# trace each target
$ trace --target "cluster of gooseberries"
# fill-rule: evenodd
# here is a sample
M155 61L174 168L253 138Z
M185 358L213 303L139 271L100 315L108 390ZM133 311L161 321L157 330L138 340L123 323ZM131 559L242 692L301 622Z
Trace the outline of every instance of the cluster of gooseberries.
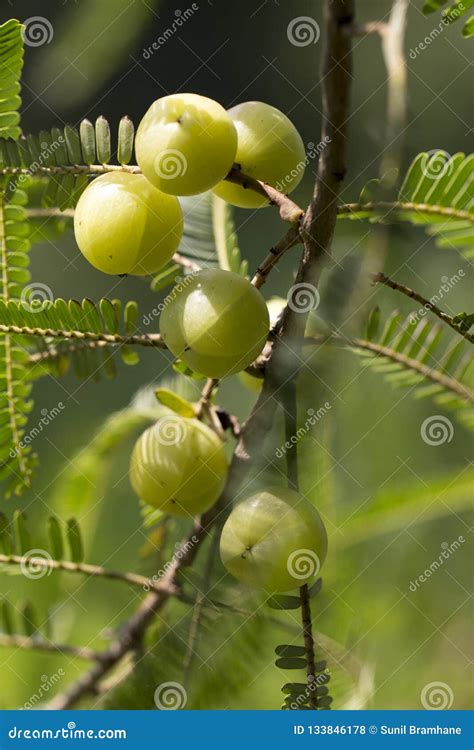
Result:
M223 528L220 544L220 553L223 564L232 575L246 585L264 590L269 593L287 591L314 580L327 554L327 537L324 525L318 512L305 498L293 490L275 487L258 492L239 503L230 514ZM227 474L227 463L222 441L212 429L198 420L173 414L164 416L142 434L136 442L132 455L130 473L131 484L140 498L150 505L172 515L191 516L202 513L214 505L225 485Z
M244 208L261 208L269 203L262 194L225 179L234 165L244 174L274 187L283 182L290 193L302 179L305 154L303 141L291 121L278 109L261 102L245 102L226 111L219 103L197 94L177 94L160 98L152 104L140 123L135 140L135 151L140 174L124 171L111 171L94 179L81 196L75 212L75 234L80 251L94 267L107 274L149 275L164 268L179 247L184 229L179 197L199 194L209 190L233 205ZM206 269L186 278L166 298L160 320L160 332L169 350L194 371L216 379L243 371L260 353L268 337L270 314L262 295L247 279L229 271ZM290 562L298 551L321 564L326 554L327 540L324 526L316 510L295 491L274 488L258 493L239 504L228 517L221 538L221 561L238 580L271 591L285 591L308 581L318 572L315 565L293 571ZM222 441L212 429L198 419L168 413L140 436L132 453L130 472L131 485L143 501L172 515L194 515L208 510L219 498L227 477L227 462Z

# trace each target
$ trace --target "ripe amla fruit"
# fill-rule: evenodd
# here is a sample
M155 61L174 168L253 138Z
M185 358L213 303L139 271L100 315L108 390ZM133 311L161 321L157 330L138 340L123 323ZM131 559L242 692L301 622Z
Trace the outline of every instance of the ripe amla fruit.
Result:
M233 164L237 147L237 134L234 124L225 109L214 100L195 94L173 94L156 100L145 114L138 128L135 141L135 151L138 165L148 180L162 191L174 195L193 195L209 190L226 176Z
M78 201L74 217L74 230L77 243L83 255L97 269L108 274L124 274L145 275L157 272L170 260L180 243L183 230L182 211L178 200L157 190L141 175L112 172L97 177L85 190Z
M243 277L232 272L216 269L207 269L187 277L177 284L165 300L160 319L160 331L164 341L171 352L194 371L212 378L221 378L243 370L257 357L266 342L269 330L269 314L264 299L256 288Z
M226 480L228 467L223 444L214 431L197 419L184 417L171 412L161 418L141 435L136 443L132 454L130 468L130 480L133 488L139 497L145 502L168 513L181 516L194 515L204 512L215 503L222 491Z
M253 101L237 105L228 111L235 125L238 135L238 144L235 160L244 174L264 182L284 193L290 193L300 182L304 173L306 162L305 148L300 135L289 118L276 108L263 102ZM217 195L235 206L246 208L257 208L269 205L269 200L255 191L224 180L213 190Z
M267 593L286 591L299 587L315 578L327 554L327 534L320 515L309 502L293 490L275 487L259 492L248 498L234 508L224 526L220 544L220 553L223 564L232 575L240 581L254 588L264 589Z

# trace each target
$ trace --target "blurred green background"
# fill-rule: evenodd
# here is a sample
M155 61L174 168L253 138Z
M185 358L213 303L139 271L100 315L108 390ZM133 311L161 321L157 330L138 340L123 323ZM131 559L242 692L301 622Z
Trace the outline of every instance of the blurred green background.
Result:
M426 684L440 680L452 688L455 709L472 705L472 582L471 513L465 508L471 485L467 468L472 447L467 431L456 421L452 442L439 448L427 445L420 439L420 424L442 408L393 388L374 372L362 371L357 357L339 353L336 359L316 354L302 384L300 407L317 409L327 400L332 408L303 443L302 485L310 494L325 516L331 543L322 592L315 604L316 629L338 643L335 660L355 660L361 695L372 693L368 706L375 708L421 708L420 693ZM225 0L202 1L190 19L151 57L143 54L189 5L156 0L87 0L50 3L39 11L36 3L17 0L2 5L1 22L12 16L23 20L43 12L55 31L49 44L26 48L23 97L23 126L26 133L103 114L113 125L127 113L136 125L154 98L176 91L194 91L216 98L225 106L252 99L264 100L289 114L306 143L319 143L321 100L318 69L322 43L297 48L288 42L287 25L296 16L311 16L322 24L320 2L295 0L229 3ZM86 560L112 568L152 573L161 557L143 559L140 552L146 540L137 503L125 473L132 441L114 451L110 474L91 504L79 511L70 508L57 487L78 450L88 443L110 413L125 407L140 387L160 382L170 374L169 361L162 353L144 350L136 367L120 365L117 379L82 383L69 373L62 381L44 378L35 385L32 424L61 401L67 406L34 443L41 462L33 489L18 501L8 500L7 511L23 506L35 527L52 511L65 518L74 510L87 533ZM442 302L450 314L469 309L472 280L467 261L453 250L436 248L422 230L405 225L385 230L366 223L340 222L334 247L339 275L323 289L320 315L330 320L340 313L339 323L347 334L360 333L366 311L377 302L385 312L397 307L408 313L413 307L390 290L372 288L361 274L362 260L369 257L365 270L384 271L428 297L440 289L442 277L464 270L465 276ZM403 149L402 171L419 151L439 148L451 153L469 151L472 79L469 70L469 51L456 24L413 60L408 57L408 117ZM102 647L105 637L137 605L137 594L117 584L80 580L62 573L34 583L13 575L1 575L0 592L17 606L26 598L34 599L39 622L52 610L56 640ZM364 182L378 174L386 127L386 73L377 36L356 39L348 173L343 198L355 201ZM70 232L57 242L33 247L32 279L46 283L57 297L136 299L144 316L161 300L143 280L107 278L86 265ZM282 675L272 664L274 645L284 639L278 625L264 625L259 632L251 679L245 673L231 696L218 688L227 677L216 656L195 665L195 678L209 692L194 702L204 708L278 708ZM23 706L46 675L65 669L59 688L79 675L85 664L55 656L2 649L1 708ZM271 208L255 212L235 212L241 251L253 270L283 229ZM219 397L223 406L244 419L255 397L236 377L223 384ZM409 9L406 50L415 47L440 21L420 14L421 2L412 2ZM414 592L409 587L448 543L462 535L467 541L436 574ZM266 296L287 294L299 250L289 253L263 289ZM387 0L358 0L359 22L385 18L392 4ZM312 162L293 197L301 205L308 203L317 166ZM246 629L239 626L225 637L235 639L234 658L245 660ZM409 523L394 507L401 497L418 504ZM370 524L365 514L383 502L385 509ZM152 708L153 680L144 685ZM143 700L125 702L132 708L148 707ZM276 432L269 441L279 446L283 439ZM179 619L185 613L175 604L171 610ZM170 658L169 679L177 678Z

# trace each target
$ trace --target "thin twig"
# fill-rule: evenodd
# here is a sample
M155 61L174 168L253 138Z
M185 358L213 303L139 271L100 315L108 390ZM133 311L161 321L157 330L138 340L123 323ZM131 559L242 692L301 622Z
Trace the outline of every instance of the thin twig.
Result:
M175 577L180 569L191 564L198 551L200 544L207 536L210 528L215 521L214 508L204 515L203 519L197 518L190 533L182 542L160 583L160 591L151 591L136 611L122 626L116 638L106 650L100 652L93 667L63 691L53 698L46 708L57 710L65 710L72 707L88 695L93 695L98 692L101 681L127 654L136 650L141 643L149 626L153 621L157 612L162 608L172 594L175 587Z
M11 325L0 324L0 333L49 338L84 340L96 342L103 342L104 344L129 345L136 345L166 349L166 345L159 334L153 334L137 336L124 336L117 334L113 334L97 333L89 331L63 330L57 330L49 328L45 328Z
M29 637L18 634L0 634L0 647L9 648L17 648L29 650L36 650L46 652L55 652L63 655L67 654L85 660L95 660L99 653L87 647L77 647L69 645L52 642L40 637Z
M381 357L386 358L418 373L444 389L449 391L468 403L474 403L474 391L469 388L455 379L449 376L439 372L422 363L388 347L368 340L357 338L350 339L336 334L331 334L327 336L315 336L305 338L305 344L315 344L320 345L328 343L343 346L349 348L359 349L369 351Z
M432 204L402 201L372 201L364 203L358 203L340 204L338 207L338 214L348 214L372 211L376 212L386 208L388 212L393 211L427 213L474 223L474 213L470 211L459 209L452 207ZM27 216L36 217L50 217L54 216L59 218L63 217L70 218L74 216L74 209L62 211L58 209L26 209ZM173 258L177 263L181 263L182 256L176 253ZM294 230L293 227L288 232L289 237ZM279 242L283 244L287 236ZM271 251L269 255L275 255ZM187 263L189 259L184 258Z
M399 292L410 298L415 300L421 304L425 309L429 310L441 320L463 337L474 344L474 335L469 333L469 331L463 331L454 321L453 317L443 311L435 304L418 293L414 290L406 286L395 281L381 272L370 275L375 284L383 284L394 290Z
M474 392L456 380L433 369L401 353L389 348L373 342L355 338L345 344L358 348L373 352L373 353L387 358L419 373L424 377L450 391L462 399L470 403L474 403Z
M365 203L358 203L342 204L338 206L338 215L350 214L354 214L366 212L378 212L386 209L388 213L393 212L401 211L432 214L463 221L474 223L474 213L464 210L432 204L401 201L374 201Z
M283 238L272 247L267 255L258 268L252 280L252 284L259 289L265 282L268 275L273 268L279 261L285 252L289 249L302 242L300 231L299 224L293 224Z
M226 176L226 180L239 185L245 189L250 189L260 194L269 200L270 204L276 205L279 210L280 216L283 220L292 223L298 223L305 211L295 203L287 196L266 183L251 177L243 173L236 164Z
M96 577L121 581L139 587L143 590L153 589L160 593L163 589L163 584L159 582L155 582L147 577L132 573L118 571L107 569L97 565L56 560L46 557L39 557L32 555L10 555L0 554L0 564L11 565L19 565L27 571L29 567L53 571L62 571ZM175 590L167 593L175 594Z
M206 381L201 392L201 396L197 405L196 410L196 417L201 418L203 413L206 409L209 404L214 390L218 384L218 379L209 378Z

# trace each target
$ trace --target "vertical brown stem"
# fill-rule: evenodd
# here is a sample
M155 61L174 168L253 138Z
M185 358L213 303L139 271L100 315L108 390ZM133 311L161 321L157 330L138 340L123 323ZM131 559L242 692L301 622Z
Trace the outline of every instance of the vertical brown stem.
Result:
M314 642L312 630L312 620L308 585L304 584L300 589L301 612L303 629L308 687L309 691L309 703L312 709L318 709L318 701L315 686L316 675L315 672L315 663Z

